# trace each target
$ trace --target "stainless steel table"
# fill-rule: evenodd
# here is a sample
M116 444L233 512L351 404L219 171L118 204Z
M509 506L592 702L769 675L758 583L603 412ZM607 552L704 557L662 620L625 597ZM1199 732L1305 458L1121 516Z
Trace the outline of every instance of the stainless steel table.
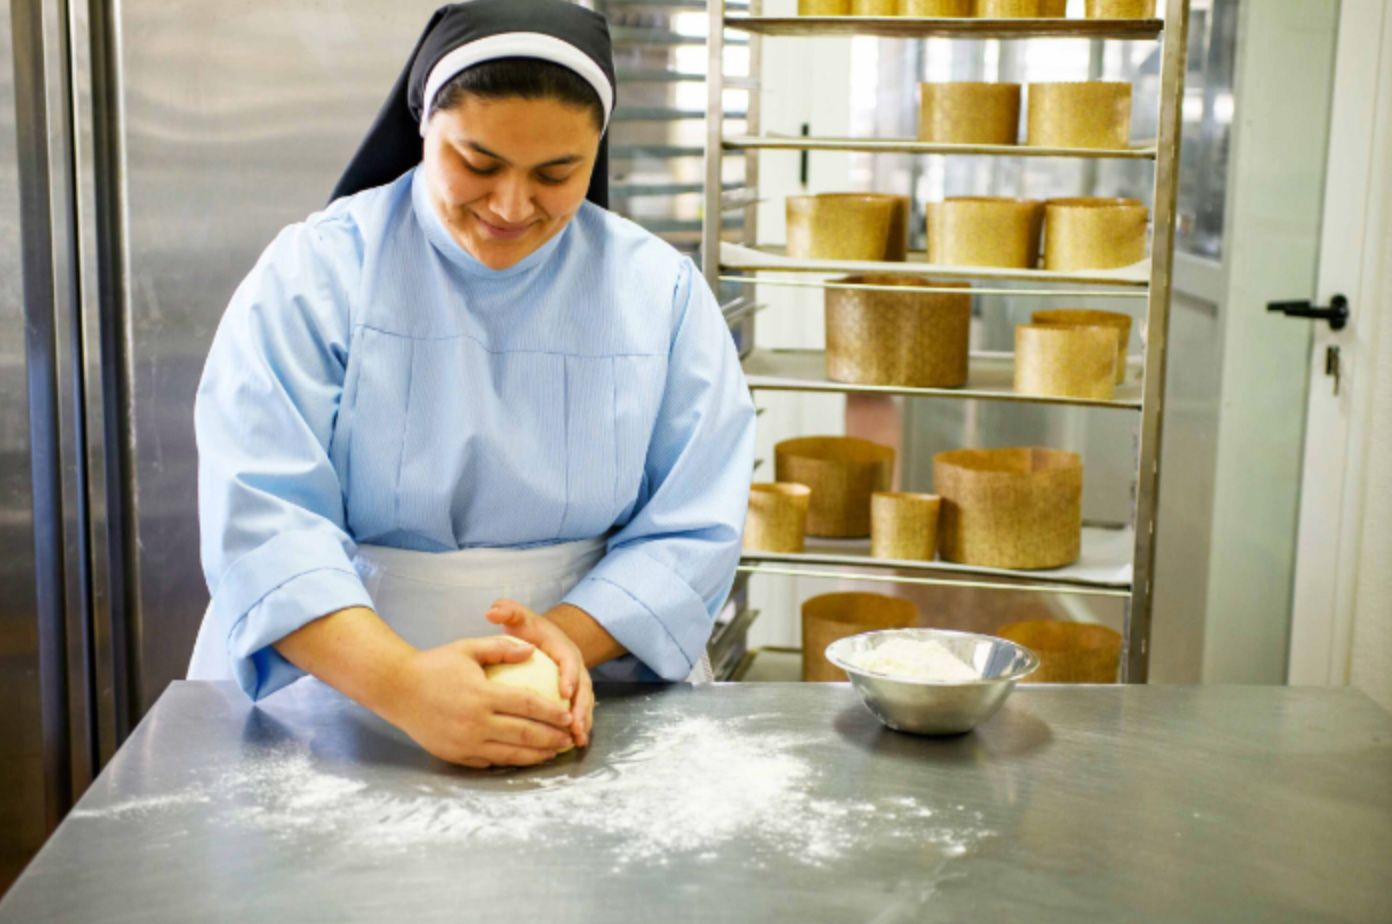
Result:
M390 728L318 684L304 681L254 708L232 687L184 682L172 686L0 905L0 922L377 921L480 920L517 921L1389 921L1392 909L1392 717L1354 691L1283 688L1022 687L995 719L972 734L948 740L917 739L881 729L847 686L762 684L605 689L590 750L529 772L470 772L434 762Z

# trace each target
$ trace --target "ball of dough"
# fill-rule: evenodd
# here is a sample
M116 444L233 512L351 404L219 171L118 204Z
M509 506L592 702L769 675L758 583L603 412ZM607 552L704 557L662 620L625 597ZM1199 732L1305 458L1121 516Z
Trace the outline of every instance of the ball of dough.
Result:
M552 659L537 647L526 661L488 665L484 667L487 678L492 681L532 691L543 698L570 707L570 700L560 695L559 667ZM568 746L557 752L562 753L572 750L572 746Z

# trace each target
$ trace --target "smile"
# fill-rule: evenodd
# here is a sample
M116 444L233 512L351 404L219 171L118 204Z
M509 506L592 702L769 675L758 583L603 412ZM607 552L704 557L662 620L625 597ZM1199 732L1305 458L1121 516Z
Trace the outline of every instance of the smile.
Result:
M474 218L490 237L500 240L515 240L521 238L530 231L533 226L531 223L513 226L501 226L493 224L474 214Z

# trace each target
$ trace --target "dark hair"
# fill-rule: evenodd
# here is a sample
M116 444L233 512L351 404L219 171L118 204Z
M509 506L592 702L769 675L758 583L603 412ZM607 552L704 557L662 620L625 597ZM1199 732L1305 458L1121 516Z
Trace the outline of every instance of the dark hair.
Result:
M466 94L486 99L517 97L527 99L550 99L589 110L597 129L604 127L604 109L597 91L582 77L567 67L552 62L533 58L513 57L487 61L469 68L447 81L437 93L431 111L447 110L456 106Z

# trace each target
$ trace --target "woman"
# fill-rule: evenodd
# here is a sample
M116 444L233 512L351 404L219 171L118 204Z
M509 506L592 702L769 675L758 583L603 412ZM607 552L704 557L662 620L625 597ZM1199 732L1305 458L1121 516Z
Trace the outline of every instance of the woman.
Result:
M636 226L606 211L603 134L614 102L614 72L604 18L562 0L476 0L439 9L326 210L282 231L235 294L211 349L196 403L203 563L212 598L195 650L191 678L232 678L258 699L308 672L399 726L433 755L472 767L534 764L589 740L593 707L590 671L605 679L698 679L713 617L731 585L752 464L753 411L719 307L690 261ZM483 665L528 658L533 644L557 660L570 710L484 680ZM526 645L497 639L499 628Z

